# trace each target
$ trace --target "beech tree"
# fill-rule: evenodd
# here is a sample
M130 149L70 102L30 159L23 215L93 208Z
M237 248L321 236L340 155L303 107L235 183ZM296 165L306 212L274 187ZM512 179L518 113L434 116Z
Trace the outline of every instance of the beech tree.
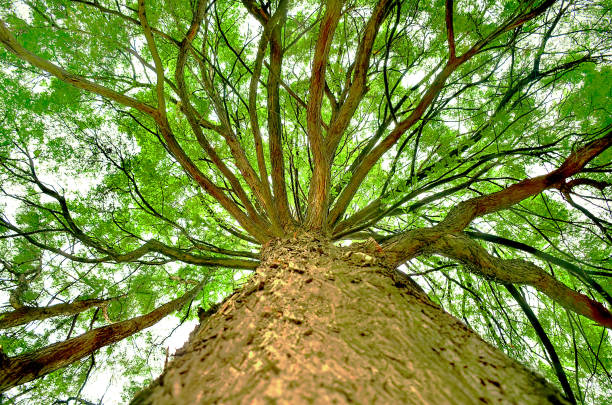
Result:
M612 130L612 3L606 0L442 1L396 0L361 1L215 0L25 0L0 2L1 119L0 158L2 292L0 386L5 403L91 404L103 401L84 394L90 375L119 366L126 380L124 400L135 404L256 403L600 403L611 397L610 298ZM182 350L169 354L144 331L167 316L200 321Z

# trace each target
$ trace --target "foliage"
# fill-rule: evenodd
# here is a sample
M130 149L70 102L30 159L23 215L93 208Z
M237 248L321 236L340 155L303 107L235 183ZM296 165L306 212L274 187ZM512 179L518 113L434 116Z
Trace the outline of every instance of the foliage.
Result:
M180 322L196 319L195 306L207 307L232 291L254 266L261 242L301 230L325 233L335 241L375 239L382 244L410 230L438 225L458 203L498 192L527 178L554 171L574 152L600 138L610 137L612 88L612 3L603 0L549 1L439 1L321 2L147 1L143 11L140 1L82 0L0 0L0 18L23 49L60 67L65 74L33 61L2 39L0 86L0 250L3 309L10 311L9 297L16 290L23 305L42 306L85 299L118 297L103 309L95 307L74 316L52 318L9 330L0 340L4 354L15 356L85 332L93 328L144 314L184 293L193 281L209 280L190 306L175 313ZM565 188L560 185L473 220L465 230L495 257L528 259L571 288L604 303L606 298L587 279L610 291L612 249L610 192L611 148L599 153L575 178L589 180ZM412 258L404 267L439 304L512 357L531 365L557 385L559 376L532 325L505 286L479 276L452 258L425 255ZM596 404L612 396L610 332L589 319L577 315L530 286L520 289L553 345L578 403ZM126 378L126 398L162 367L164 347L149 336L133 338L133 358L120 355L129 343L122 342L44 378L8 391L6 403L26 403L36 397L62 404L68 398L100 399L83 393L88 380L120 366ZM329 52L322 65L323 84L316 85L318 46L328 40ZM333 36L325 37L320 28L336 7L340 7ZM479 45L483 45L446 75L446 67ZM148 344L157 362L150 360L140 346ZM565 266L534 251L563 260ZM151 239L166 247L149 248ZM449 4L453 40L449 41Z

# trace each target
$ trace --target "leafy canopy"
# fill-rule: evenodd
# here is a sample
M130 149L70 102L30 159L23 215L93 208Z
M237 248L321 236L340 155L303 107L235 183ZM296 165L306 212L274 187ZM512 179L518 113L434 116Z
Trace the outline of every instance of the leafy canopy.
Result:
M550 298L551 293L518 277L511 280L501 273L487 276L472 258L453 253L450 246L428 251L422 246L407 255L406 243L417 229L438 229L453 221L453 232L464 231L480 257L527 260L586 299L609 303L612 209L609 201L612 150L607 148L612 127L612 3L609 1L116 1L111 0L0 0L0 217L3 309L7 313L25 307L43 307L88 299L112 299L69 316L54 317L10 329L0 338L3 353L13 357L104 325L141 316L189 290L190 284L207 281L190 306L181 307L176 322L196 318L195 306L207 308L237 286L257 266L260 243L304 231L325 235L335 242L371 240L415 278L439 304L510 355L536 368L580 403L601 403L610 396L612 351L608 331ZM93 352L88 358L7 392L8 403L27 403L35 396L45 403L75 403L81 398L97 402L102 394L92 388L110 369L120 370L126 380L124 401L161 369L165 342L148 334ZM519 194L525 190L525 179L552 172L583 152L592 154L574 170L505 204L496 193L518 184ZM468 200L479 204L459 228L453 208ZM486 210L476 197L496 195Z

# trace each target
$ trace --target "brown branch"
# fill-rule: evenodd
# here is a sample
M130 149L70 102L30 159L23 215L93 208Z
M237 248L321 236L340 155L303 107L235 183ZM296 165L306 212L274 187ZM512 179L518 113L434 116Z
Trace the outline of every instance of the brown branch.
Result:
M90 81L81 76L73 74L54 64L32 53L24 48L15 38L7 27L4 21L0 19L0 41L10 52L14 53L17 57L42 70L47 72L61 80L76 87L99 95L119 103L136 109L155 118L158 114L156 109L146 104L124 94L115 91Z
M22 47L13 36L5 25L4 21L0 20L0 41L12 52L21 59L57 77L61 80L76 87L93 93L136 109L154 118L160 127L161 132L169 150L187 173L212 196L250 233L259 240L265 240L269 237L249 218L220 189L209 180L191 160L177 142L171 130L168 121L161 114L165 115L165 108L156 109L135 99L92 82L80 76L72 74L52 63L33 54Z
M297 94L291 88L280 76L280 72L276 79L278 80L280 84L291 97L296 101L299 106L305 109L307 108L306 102ZM323 127L326 131L330 128L328 126L323 120L321 123ZM265 65L270 70L270 66L268 62L264 60L264 67ZM287 49L283 49L283 53L284 51Z
M217 115L220 119L222 123L221 127L217 128L217 132L224 137L240 173L254 194L257 200L266 210L272 221L275 226L274 212L271 194L269 187L264 185L249 162L244 150L232 128L231 123L223 102L207 73L208 69L204 62L212 63L207 59L205 55L198 54L194 48L189 45L189 50L194 54L202 73L201 78L205 91L211 100ZM265 233L269 233L267 223L262 228L266 228ZM187 46L184 40L179 47ZM191 109L194 114L196 114L195 110Z
M253 260L215 257L199 256L174 248L156 240L150 240L142 246L147 246L147 250L160 253L168 257L187 263L198 265L217 266L238 269L254 269L259 265L259 261Z
M150 252L158 252L182 261L186 260L193 264L215 265L214 262L209 262L208 259L217 260L214 258L190 255L185 255L178 249L173 248L155 240L151 240L140 247L128 253L120 254L85 234L72 217L65 197L54 190L46 186L37 176L33 161L29 154L24 150L27 157L31 179L40 189L43 193L53 198L60 204L62 216L66 222L69 233L85 245L93 248L108 256L92 261L88 259L87 263L106 262L126 262L135 260L144 255ZM39 244L31 237L27 237L17 228L7 223L7 226L19 233L27 240L39 247L55 252L74 261L80 261L75 256L66 254L58 249L53 249ZM228 263L230 267L234 264L242 265L231 261ZM7 222L0 219L0 223Z
M555 0L547 0L540 6L524 14L520 14L504 23L485 38L475 44L463 54L448 62L434 80L410 115L396 126L383 141L378 144L363 160L355 170L348 184L343 190L330 212L328 222L333 225L344 213L366 176L382 156L386 152L394 145L406 131L419 121L427 109L443 89L448 78L462 65L484 49L483 48L504 33L525 23L541 14L553 4Z
M608 182L602 181L586 178L577 178L562 184L559 188L562 193L568 192L572 192L573 188L577 186L583 185L587 185L595 188L601 191L608 187L612 186L612 183Z
M290 222L291 215L289 209L285 186L284 165L281 138L281 125L279 91L282 59L283 53L281 42L281 30L285 23L288 4L287 0L280 1L274 14L265 22L263 32L259 42L256 59L249 86L249 115L261 179L268 199L268 212L274 224L281 227ZM268 68L267 99L269 148L274 196L271 195L263 147L263 143L258 121L257 106L257 90L261 74L265 52L269 43L270 49L270 64ZM258 8L253 10L254 5L247 2L245 3L249 11L256 18L260 15L268 15L265 11Z
M70 315L80 313L92 307L101 306L119 298L119 297L104 299L89 299L54 305L47 307L37 307L25 306L13 311L0 314L0 329L5 329L29 323L34 321L47 319L52 317Z
M538 194L547 189L560 186L567 178L580 172L588 162L612 145L612 130L605 135L574 152L567 158L559 168L545 175L524 180L495 193L471 199L455 206L438 226L442 227L451 232L462 231L474 218L505 209L527 198Z
M306 223L308 228L321 229L326 221L330 178L330 163L323 138L321 110L325 85L325 74L333 36L341 16L342 0L329 0L319 29L319 34L313 59L309 90L309 100L307 106L307 135L314 161L314 166L309 191Z
M234 192L238 197L248 212L252 220L256 222L263 227L267 227L266 221L257 212L251 203L247 195L235 174L227 166L221 159L200 128L201 120L197 118L197 113L190 101L185 81L184 70L187 59L187 53L191 46L191 44L198 31L207 6L207 2L203 0L199 0L191 24L180 46L175 69L175 80L177 84L177 92L181 100L182 109L192 130L195 135L198 142L202 148L208 155L214 164L228 180ZM226 120L221 121L227 124ZM222 129L219 133L223 133Z
M566 270L598 293L612 306L612 298L608 292L598 283L591 277L592 271L585 270L573 263L537 249L527 244L498 236L477 231L465 231L464 233L474 239L480 239L485 241L503 245L515 249L521 250L552 264L556 265Z
M415 198L421 194L452 181L467 177L468 179L462 183L430 195L415 203L405 208L403 212L409 212L414 211L423 206L461 190L470 186L495 165L494 163L486 166L471 176L471 172L489 160L493 159L497 154L492 154L484 157L462 172L456 174L445 178L440 178L405 195L395 202L387 205L382 204L383 195L352 215L348 218L338 223L333 229L333 237L340 237L359 229L364 229L375 224L385 216L390 215L407 202Z
M272 31L270 45L270 68L268 78L268 124L270 161L272 166L272 172L271 172L275 206L283 225L287 224L292 220L290 212L286 188L284 157L281 135L282 133L282 127L279 90L280 84L278 79L281 73L281 66L283 58L283 54L281 40L281 24L279 23ZM282 2L281 5L286 5L286 2Z
M164 91L164 82L165 80L163 64L159 55L151 29L146 16L145 0L138 0L138 14L140 23L144 32L146 41L154 62L156 76L156 92L158 104L159 120L166 121L166 107Z
M329 159L332 159L340 141L350 122L350 121L367 90L366 80L374 42L380 27L388 14L390 6L394 1L389 0L379 0L373 11L371 16L366 25L364 32L357 49L356 56L353 66L353 73L352 80L348 89L345 89L346 97L339 109L334 121L330 126L326 140L326 147Z
M424 228L411 230L390 239L383 247L389 263L396 265L422 254L425 247L433 243L444 234L462 231L474 218L507 208L531 196L536 195L548 188L557 187L568 177L580 172L588 162L612 145L612 130L601 138L591 142L582 148L572 153L559 168L546 175L524 180L496 193L474 198L457 204L449 213L442 222L431 228Z
M447 39L449 51L449 61L453 61L456 57L455 43L453 13L453 0L445 0L445 16L447 35Z
M93 1L79 0L70 0L70 1L86 5L95 8L99 10L103 13L113 15L118 17L122 19L135 25L140 25L140 20L136 19L124 14L119 11L110 9L103 6L97 0ZM180 45L178 41L169 35L165 33L154 28L151 29L154 34L158 35L172 43L176 45Z
M333 92L330 88L327 81L325 82L324 91L325 95L327 98L330 104L332 113L332 117L331 121L333 121L337 113L339 104ZM325 126L325 122L322 121L322 125L325 127L326 131L330 129Z
M591 319L601 325L612 329L612 314L600 303L571 289L531 262L520 259L509 259L505 260L494 257L478 244L463 234L445 234L426 248L426 253L435 253L458 261L465 265L467 269L474 273L502 284L526 284L535 288L565 308Z
M182 148L176 139L167 120L158 122L162 136L166 143L167 148L183 168L204 190L221 204L243 227L248 232L258 240L263 241L267 240L270 236L265 228L264 229L256 222L245 214L224 192L202 173L200 169L195 165Z
M249 12L251 14L260 22L262 26L265 26L269 19L269 15L267 14L265 10L258 5L252 0L242 0L242 2L245 7Z
M191 264L203 266L212 266L225 267L239 269L253 269L257 267L259 262L254 260L250 260L196 255L192 254L187 251L172 247L154 239L148 241L139 247L129 252L125 253L110 252L111 254L103 257L95 258L90 258L82 257L64 252L60 249L41 243L6 220L0 218L0 225L12 230L25 239L33 245L41 249L52 252L75 262L95 264L98 263L121 263L134 262L149 253L159 253L176 260ZM229 251L218 252L224 254L229 254ZM238 237L244 237L243 235L237 234Z
M257 92L262 70L262 66L265 55L265 52L269 39L271 24L265 23L263 32L258 44L258 48L254 67L252 71L249 85L248 108L249 119L253 136L255 149L261 181L264 188L270 197L267 203L271 203L271 192L265 158L262 136L257 113ZM258 18L260 9L250 9L254 5L244 2L251 14ZM279 219L273 209L269 214L273 223L278 225Z
M32 352L12 357L0 356L0 392L3 392L15 386L28 382L71 364L93 353L100 348L113 344L153 325L166 316L182 307L196 296L206 282L205 279L197 286L180 297L161 306L148 314L136 317L128 320L97 328L77 337L62 341Z

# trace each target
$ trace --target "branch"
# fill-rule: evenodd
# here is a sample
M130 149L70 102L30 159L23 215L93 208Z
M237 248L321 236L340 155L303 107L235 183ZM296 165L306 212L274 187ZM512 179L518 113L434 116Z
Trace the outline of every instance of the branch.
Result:
M265 228L264 229L250 218L217 186L209 179L202 172L193 162L184 151L176 139L170 128L168 120L162 122L158 122L163 137L166 142L168 149L185 171L189 175L210 195L222 205L240 224L243 228L259 241L266 241L270 236Z
M307 227L314 229L320 229L324 224L327 214L327 205L330 176L330 164L322 133L322 125L321 109L325 86L325 74L329 53L335 30L340 19L342 7L342 0L328 0L324 16L321 22L313 59L309 90L310 97L307 106L307 135L314 161L314 168L309 189L308 206L306 221Z
M518 289L511 284L506 284L505 287L515 299L532 325L549 356L558 379L566 396L571 403L575 404L576 400L562 365L554 347L536 316Z
M475 55L482 51L484 47L509 30L517 27L538 16L553 4L555 0L547 0L540 6L524 14L520 14L504 23L485 38L475 44L467 51L446 64L434 80L410 115L396 126L383 141L376 146L363 160L356 169L349 182L340 195L336 203L330 212L328 222L333 225L344 213L366 176L378 161L400 138L406 131L419 121L427 109L443 89L447 80L453 72Z
M260 19L264 29L258 44L258 48L254 67L252 71L249 85L248 102L248 113L254 140L254 144L257 158L259 173L265 192L271 194L266 164L261 131L258 118L257 109L257 91L261 74L263 62L272 24L268 23L268 16L264 11L250 2L243 1L244 5L255 18L259 18L263 15L266 16L265 20ZM273 223L278 223L275 213L272 209L269 214Z
M520 259L511 259L505 260L494 257L478 244L463 234L445 234L427 247L425 252L438 254L458 261L465 265L468 270L485 278L504 284L526 284L535 288L565 308L584 316L603 326L612 329L612 314L600 303L586 296L571 289L551 276L542 269L530 262Z
M191 43L197 34L207 6L206 1L200 0L197 4L190 27L183 40L180 45L175 71L175 80L177 84L177 91L182 103L184 113L192 130L195 135L198 142L202 148L208 155L215 165L228 180L237 196L245 207L251 218L263 227L266 227L266 222L256 211L236 176L221 159L214 148L206 138L200 127L201 120L196 117L197 113L189 99L189 95L185 81L184 70L187 59L187 52L191 47ZM229 124L227 119L222 119L224 130L219 131L223 133L228 130L227 125ZM217 99L211 97L216 106ZM222 114L222 111L217 110L217 114ZM208 89L211 86L204 86Z
M268 77L267 92L269 146L270 161L272 166L272 178L275 208L279 215L282 225L288 224L291 220L286 188L283 146L281 137L282 129L279 87L280 83L281 68L283 57L283 52L281 40L281 31L286 18L287 8L287 0L280 2L277 10L274 15L280 14L279 21L272 30L270 40L270 64Z
M136 109L152 117L157 117L158 111L154 108L133 98L92 82L81 76L70 73L58 66L30 52L21 46L9 30L4 21L0 19L0 41L5 47L19 58L42 70L47 72L61 80L76 87L99 95L122 104Z
M120 341L136 333L153 325L169 314L181 308L195 297L206 282L206 278L197 286L180 297L161 306L148 314L95 329L77 337L62 341L32 352L12 357L0 356L0 392L3 392L15 386L28 382L71 364L93 353L98 349Z
M0 329L5 329L29 323L34 321L47 319L52 317L77 314L96 306L102 306L121 297L116 297L105 299L89 299L54 305L47 307L35 307L25 306L13 311L0 314Z
M81 0L69 0L73 2L79 3L95 8L99 10L103 13L113 15L118 17L126 21L138 26L140 25L140 21L124 14L119 11L110 9L105 7L100 4L98 0L91 1ZM152 27L152 32L158 35L172 43L178 46L179 45L178 41L169 35Z
M164 73L164 68L155 43L151 29L146 16L145 0L138 0L138 14L140 23L143 29L148 47L153 59L157 78L156 79L156 89L158 105L159 116L159 120L166 121L166 108L164 90L164 82L165 78Z
M333 233L334 237L343 236L353 232L357 229L366 228L375 224L381 219L398 211L405 203L426 192L451 181L467 177L467 180L459 184L440 191L430 195L411 205L403 209L401 213L413 212L425 205L455 193L470 186L495 165L494 163L486 166L471 176L470 172L474 170L489 160L489 157L485 157L462 172L445 178L439 178L403 196L395 202L383 205L382 200L384 195L374 201L348 218L338 223L333 229Z
M366 80L374 42L380 27L389 13L390 5L394 2L390 0L379 0L373 11L371 16L366 25L363 36L360 41L356 54L356 58L353 64L353 77L349 88L345 90L347 94L345 101L341 105L334 121L330 126L326 142L326 147L329 159L332 159L342 136L346 130L360 102L367 91Z
M612 238L608 232L608 228L604 223L607 221L601 220L587 209L574 201L571 195L573 187L580 185L590 185L602 191L608 186L612 185L611 183L584 178L579 178L560 185L559 188L565 199L571 206L580 211L594 223L601 231L606 238L612 243Z
M215 112L222 122L221 130L217 131L225 140L229 148L235 163L244 179L252 191L258 201L266 210L274 226L275 223L274 212L269 185L264 185L268 178L261 180L251 165L246 155L244 150L232 128L226 107L207 73L209 69L204 63L205 61L212 66L212 62L203 54L198 52L190 45L191 39L187 38L182 42L180 48L189 47L190 51L194 54L202 72L201 76L205 91L211 99ZM198 28L203 15L205 8L203 8L199 19L197 23ZM219 76L223 77L220 71L216 71ZM267 223L262 226L267 229Z
M195 255L183 250L169 246L161 242L154 239L149 240L139 247L131 251L124 253L112 252L112 255L96 258L90 258L82 257L67 253L57 248L41 243L6 220L0 217L0 225L12 230L25 239L33 245L41 249L52 252L75 262L95 264L96 263L121 263L134 262L149 253L159 253L176 260L191 264L202 266L212 266L225 267L239 269L254 269L259 265L259 261L251 260L228 258ZM228 254L225 251L219 253Z
M559 168L547 174L522 181L495 193L467 200L455 206L438 226L445 228L448 232L455 232L463 230L474 218L505 209L527 198L538 194L547 189L560 186L567 178L581 172L585 165L612 145L612 130L601 138L589 143L569 156Z
M285 23L288 4L287 0L281 0L278 5L276 10L270 18L262 19L263 32L259 41L255 62L249 86L249 117L253 134L256 153L262 183L268 198L268 212L274 224L281 227L290 222L291 216L287 199L284 169L284 159L281 140L282 126L280 112L279 88L281 81L280 77L283 52L281 41L281 32ZM266 49L269 43L270 49L270 63L268 67L267 98L269 149L274 197L270 194L270 187L265 160L261 131L259 126L257 108L257 91L262 69ZM251 14L256 18L262 15L267 15L266 11L249 2L243 2Z
M259 240L265 240L269 237L261 230L214 184L209 180L191 160L180 146L173 135L168 122L165 118L165 108L156 109L131 97L124 95L92 82L80 76L72 74L54 64L31 53L22 47L16 40L5 25L4 21L0 20L0 42L18 57L36 67L41 69L74 86L136 109L154 118L160 127L163 136L169 150L187 173L208 193L212 196L248 231ZM158 79L158 96L160 83Z
M142 247L146 246L151 251L160 253L164 255L183 262L198 265L217 266L238 269L254 269L259 265L259 261L254 260L238 259L231 258L209 257L190 254L190 253L174 248L156 240L150 240Z
M592 288L604 298L608 304L612 306L612 298L609 293L586 272L576 265L572 263L537 249L529 245L498 236L475 231L465 231L464 233L473 238L487 241L527 252L534 256L563 268L582 281L588 286Z
M580 172L586 165L590 161L612 145L612 130L601 138L591 142L582 148L572 153L559 168L546 175L524 180L496 193L474 198L457 204L449 213L442 222L431 228L414 229L394 237L384 244L384 250L390 263L399 264L421 254L426 246L433 243L444 234L462 231L474 218L507 208L531 196L536 195L548 188L557 187L568 177Z
M453 61L456 57L455 44L454 30L453 23L453 0L445 0L445 16L447 33L447 37L449 52L449 61Z

